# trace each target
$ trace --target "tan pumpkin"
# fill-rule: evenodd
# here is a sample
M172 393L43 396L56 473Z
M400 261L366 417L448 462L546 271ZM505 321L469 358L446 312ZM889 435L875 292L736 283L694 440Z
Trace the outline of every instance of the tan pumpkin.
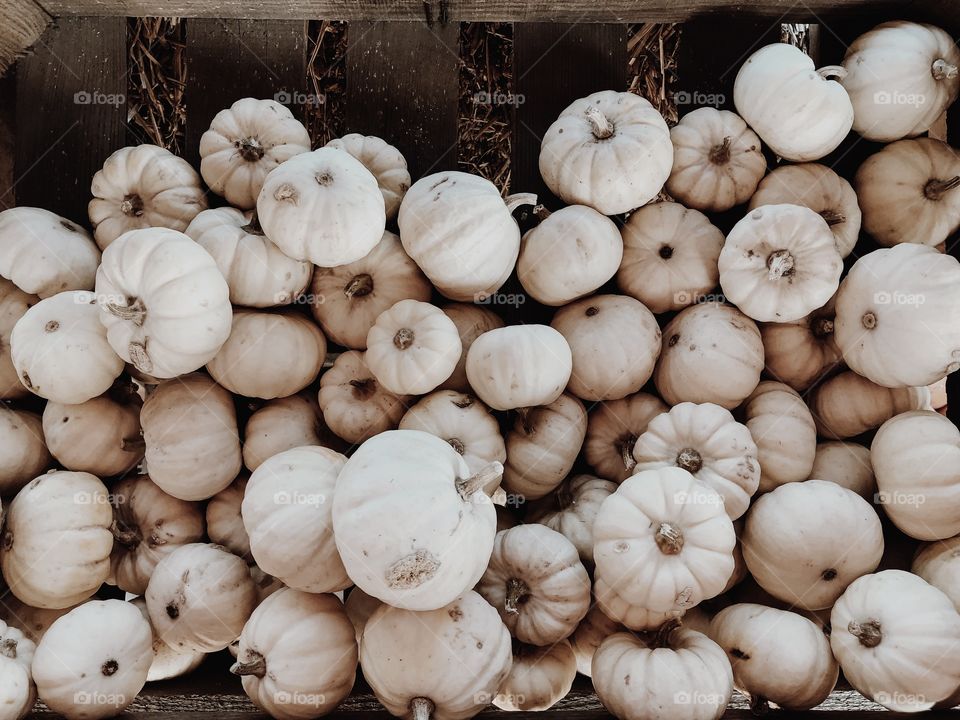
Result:
M827 166L817 163L781 164L761 180L750 200L748 212L765 205L790 204L809 208L821 216L830 228L841 256L846 257L851 253L858 239L862 217L856 193L850 183Z
M645 432L638 437L632 451L635 462L634 472L670 467L682 468L718 492L728 516L735 520L744 514L761 480L761 465L758 461L758 446L747 426L737 422L728 410L712 403L699 404L684 402L651 419Z
M505 489L528 500L534 500L545 496L557 487L569 473L576 459L586 433L587 415L582 403L572 396L564 394L548 405L528 409L518 415L513 427L506 436L507 461L504 466L503 484Z
M13 328L26 311L40 301L40 297L23 292L12 282L0 276L0 399L8 400L22 398L29 395L29 391L21 382L11 359L10 338Z
M762 588L775 597L804 609L815 610L830 607L853 580L876 569L884 549L883 534L879 518L872 505L852 491L828 481L808 480L785 484L762 496L751 507L741 536L744 559L750 572Z
M928 388L885 388L851 371L845 371L825 381L812 390L808 398L810 409L819 435L832 439L847 439L877 427L897 414L913 410L930 409L930 397Z
M736 407L751 394L758 384L763 366L763 347L759 330L752 320L734 307L711 301L686 308L671 320L662 331L663 346L653 376L657 389L666 402L673 405L686 401L701 403L712 402L728 409ZM724 377L723 383L714 382L715 377Z
M198 668L207 654L197 651L190 651L180 652L170 647L153 631L153 660L147 675L147 682L155 682L183 676ZM136 606L144 618L149 624L149 615L144 597L140 596L127 601Z
M724 241L723 233L702 213L671 202L653 202L631 213L621 232L624 248L622 261L617 274L617 283L622 292L639 300L655 313L679 310L697 302L716 287L719 280L717 264Z
M835 312L833 299L822 307L795 321L783 323L761 323L759 327L764 348L764 360L767 373L773 378L799 391L806 390L842 364L842 354L837 346L834 334Z
M198 504L177 499L165 493L145 475L126 477L111 487L110 499L114 515L112 528L114 543L111 559L111 576L108 582L117 585L122 591L142 596L156 566L162 559L182 546L201 541L204 535L204 513Z
M380 314L402 300L409 299L426 302L430 299L431 290L429 282L416 264L405 252L398 236L386 230L377 245L364 257L351 263L332 268L317 267L314 271L310 291L310 308L314 317L332 341L351 349L364 350L367 346L367 334Z
M798 393L785 384L772 381L765 381L760 383L745 403L744 409L746 425L756 442L761 472L759 490L766 493L781 484L806 480L810 475L816 453L816 427L811 413Z
M574 633L568 639L575 655L577 671L581 674L590 677L593 656L601 644L608 637L625 629L622 625L606 616L596 603L581 622Z
M358 645L361 639L364 629L372 616L383 604L380 600L369 595L356 586L348 591L344 604L344 609L353 624Z
M235 394L266 399L289 396L300 391L312 383L319 374L326 356L326 341L321 331L309 318L293 313L261 312L238 310L234 313L232 329L229 337L206 367L211 376L221 385Z
M0 621L0 646L4 647L0 660L0 707L4 720L20 720L30 713L36 701L36 688L31 673L31 667L36 647L34 642L28 638L18 629Z
M406 160L399 150L378 137L352 133L331 140L327 143L327 147L331 147L347 152L361 162L376 179L384 201L387 220L395 219L405 193L410 188L411 182Z
M736 544L734 527L717 492L685 470L674 466L640 472L627 479L602 505L594 525L595 579L603 581L624 600L639 607L658 612L684 610L720 593L734 571L733 551Z
M947 595L956 607L960 610L960 535L950 538L933 542L923 545L913 560L910 570Z
M449 377L437 389L456 390L462 392L471 392L466 371L466 361L469 349L478 337L491 330L504 327L505 323L496 313L489 309L477 305L464 303L451 303L441 307L457 327L461 339L462 351L456 367Z
M195 373L160 384L148 397L143 406L140 417L146 449L145 458L151 479L166 493L183 500L201 500L209 498L229 485L240 471L242 464L240 443L233 398L226 390L204 375Z
M475 590L495 607L512 635L521 642L539 646L549 646L571 635L590 608L590 577L580 561L576 546L561 534L542 524L523 524L497 534L489 564Z
M250 547L250 540L242 520L241 507L249 475L244 473L228 486L209 499L205 509L205 523L208 536L211 542L222 546L250 563L254 562Z
M632 475L636 464L632 454L637 438L645 432L651 419L668 411L668 407L656 396L640 392L622 399L598 404L590 411L584 445L584 453L586 461L600 477L619 483Z
M11 593L6 593L0 602L0 618L10 626L19 629L24 635L35 643L39 643L45 633L55 621L73 609L75 605L57 609L38 608L30 606L20 601Z
M655 317L642 303L629 296L615 295L597 295L571 303L557 311L550 325L565 338L572 354L573 362L568 388L571 393L585 400L616 400L639 391L652 375L661 344L660 330Z
M513 662L509 673L500 686L492 704L503 710L538 711L549 709L569 693L577 672L576 657L568 641L564 640L550 646L540 647L517 643L513 644Z
M537 301L549 306L559 306L595 291L615 275L622 258L623 246L617 227L610 219L590 207L582 205L571 205L552 213L538 205L534 210L541 223L523 235L517 265L517 276L525 291Z
M869 448L852 442L826 441L817 444L813 466L809 479L829 480L855 492L869 502L873 502L876 491L876 483L872 467Z
M29 482L49 468L52 463L51 455L47 447L40 417L34 413L23 410L17 410L2 404L0 408L0 487L0 494L8 497L16 493Z
M298 394L269 401L249 416L244 432L243 453L244 466L252 472L267 459L285 450L308 445L322 445L337 449L340 442L326 426L315 395Z
M599 576L594 584L594 595L597 606L604 614L624 628L636 631L650 631L655 630L671 620L683 616L685 611L681 609L668 610L663 612L650 610L626 601L612 586Z
M339 354L332 367L321 376L318 400L325 422L336 435L349 443L357 444L377 434L396 427L406 410L409 398L391 393L378 382L365 363L363 354L354 350Z

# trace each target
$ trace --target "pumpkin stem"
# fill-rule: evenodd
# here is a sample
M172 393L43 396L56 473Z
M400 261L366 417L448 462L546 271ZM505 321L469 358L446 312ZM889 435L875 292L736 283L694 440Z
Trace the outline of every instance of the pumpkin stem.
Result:
M344 294L348 299L352 299L356 297L362 297L370 294L373 290L374 285L372 276L368 274L365 273L354 276L343 289Z
M340 357L341 353L328 353L325 357L322 367L324 369L329 369L333 367L336 361Z
M414 331L409 328L401 328L396 333L393 339L393 343L397 349L402 351L408 349L413 344L415 337Z
M468 501L475 493L480 492L490 493L501 480L504 470L502 463L496 461L487 465L477 473L468 478L456 480L456 488L463 500Z
M511 213L519 207L523 205L528 205L537 206L537 195L533 193L515 193L517 194L512 194L503 199L508 209Z
M862 326L866 329L870 330L874 329L877 325L877 320L876 315L872 312L867 312L862 316L861 320Z
M932 63L931 69L932 77L936 80L952 79L958 75L958 67L949 63L942 58L939 58Z
M506 591L504 609L509 614L519 614L519 605L521 605L529 594L529 588L525 582L516 578L509 578L506 583Z
M717 165L723 165L729 162L731 157L730 149L731 145L731 138L727 136L723 138L722 143L714 147L710 150L708 158L711 163Z
M946 192L960 186L960 176L955 176L946 180L932 179L927 182L924 188L924 194L926 198L932 201L939 201Z
M541 222L547 219L552 213L542 204L538 204L532 209L532 214Z
M628 472L632 471L635 467L637 463L633 456L633 449L637 440L637 436L633 435L629 435L622 438L619 443L619 447L621 458L625 468Z
M516 408L516 410L520 426L526 435L534 435L536 428L530 417L532 409L531 407Z
M829 80L834 79L843 80L848 74L845 68L839 65L832 65L830 66L825 66L816 70L816 73L824 80Z
M17 648L18 644L17 641L11 638L5 638L0 645L0 656L15 659L17 658Z
M128 548L132 549L137 547L141 540L140 533L121 525L118 521L114 520L111 526L111 532L116 542Z
M365 400L372 396L376 391L376 381L372 378L365 378L363 379L356 379L349 381L349 385L354 388L353 393L354 397L360 400Z
M237 662L231 666L230 672L236 675L243 676L254 676L258 678L264 677L266 673L266 664L263 656L255 651L249 651L252 657L251 661L245 662Z
M699 472L703 464L701 455L695 448L684 448L679 453L676 459L676 465L692 474Z
M412 720L430 720L435 708L434 704L430 699L421 697L414 697L410 703L410 708Z
M658 628L653 639L653 644L654 648L665 648L670 647L670 640L674 632L680 628L682 624L680 618L671 618Z
M145 449L145 439L141 436L122 438L120 446L122 451L127 452L137 452Z
M768 714L770 711L770 706L768 701L765 697L758 695L750 695L750 708L752 715L761 716Z
M833 209L828 209L821 212L820 215L830 227L845 222L846 218L843 214Z
M147 353L145 343L135 342L131 342L128 346L128 353L134 366L140 371L148 374L152 372L153 368L152 361Z
M460 455L464 455L465 451L465 447L462 441L458 438L449 438L447 441L450 446Z
M876 620L870 620L861 624L851 621L848 625L848 631L857 638L864 647L871 648L877 647L881 642L883 637L882 633L881 624Z
M820 317L813 320L811 327L811 331L816 337L821 338L831 335L834 331L834 320L826 317Z
M260 236L264 236L265 234L260 224L257 212L254 210L251 215L250 221L245 225L240 228L248 234Z
M264 156L265 151L259 140L253 137L247 137L240 140L236 141L235 145L242 159L249 162L255 162L260 160Z
M599 108L595 106L591 106L585 111L585 115L592 127L592 133L596 139L601 140L610 138L614 133L614 127Z
M794 264L794 258L788 250L782 249L774 252L769 255L767 260L768 274L769 279L774 280L791 276L795 273Z
M684 545L684 538L681 529L673 524L664 522L659 525L655 534L655 540L657 545L661 552L667 555L675 555L680 553Z
M127 305L120 305L116 303L105 303L102 307L116 317L126 321L130 321L138 326L142 326L147 314L145 305L140 298L135 298L129 301Z
M138 217L142 216L144 209L144 204L142 198L136 194L127 194L120 203L120 209L123 214L130 217Z

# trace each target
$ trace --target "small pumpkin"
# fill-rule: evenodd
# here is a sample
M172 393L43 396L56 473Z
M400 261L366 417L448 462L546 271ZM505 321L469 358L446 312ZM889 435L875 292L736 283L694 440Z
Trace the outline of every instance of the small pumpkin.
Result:
M28 310L15 325L10 337L11 358L22 383L33 393L50 400L67 404L80 404L107 391L123 370L125 364L108 343L107 333L101 322L95 294L88 291L67 291L43 300Z
M0 399L7 400L20 399L30 394L20 381L17 371L13 364L10 349L10 335L17 322L29 309L40 301L39 297L23 292L12 282L0 276Z
M758 461L758 447L748 426L738 423L727 409L711 403L699 404L684 402L653 418L642 435L638 437L632 451L635 462L634 472L670 467L682 468L717 492L728 515L735 520L745 513L761 479L761 465Z
M797 320L790 322L761 323L759 327L764 348L764 360L767 372L773 378L799 391L804 391L842 364L842 354L837 346L834 334L835 318L834 302L832 298L824 306Z
M416 182L407 193L400 207L398 224L404 249L423 271L440 293L455 301L474 302L496 292L510 276L518 257L520 245L520 231L510 212L521 204L535 202L535 196L515 195L504 200L494 183L479 176L461 172L449 171L425 176Z
M306 128L296 119L288 108L274 100L247 97L237 100L229 108L219 111L199 140L200 174L212 191L224 197L232 205L244 209L255 208L260 190L269 172L295 155L309 151L311 142Z
M374 248L383 235L386 220L383 200L375 177L357 160L347 152L328 147L296 155L273 170L265 179L257 201L257 212L261 225L267 236L289 257L324 267L334 267L359 260Z
M230 335L232 316L228 286L212 257L183 233L160 228L152 228L132 232L117 239L105 254L97 275L96 289L101 321L107 330L107 340L119 356L142 372L161 379L173 377L199 369L213 358Z
M20 490L6 509L3 538L0 544L0 566L10 590L19 600L34 607L56 609L74 605L92 596L109 576L113 538L111 531L113 516L106 488L100 480L89 473L54 471L36 478ZM65 537L70 537L70 546L64 547Z
M566 203L587 205L606 215L623 213L646 204L658 194L670 175L674 153L668 128L660 113L645 99L633 93L608 90L594 93L571 103L548 128L541 143L539 169L548 188Z
M34 643L15 627L8 627L5 622L0 621L0 647L4 648L0 654L0 711L4 720L20 720L30 713L36 700L36 687L31 676L31 666L36 647Z
M25 636L36 644L40 641L51 625L58 619L77 606L75 605L57 609L35 608L22 602L11 593L7 593L0 601L0 619L7 623L9 627L19 629Z
M111 576L108 582L117 585L121 590L137 595L142 595L157 564L165 557L184 545L201 541L204 535L204 513L197 504L177 499L165 493L145 475L126 477L111 487L110 499L114 515L111 531L115 540L111 557Z
M814 462L809 478L831 481L855 492L869 502L873 502L876 494L876 483L872 467L869 448L852 442L826 441L817 444Z
M677 626L674 621L659 630L654 637L647 639L627 633L617 633L606 639L595 654L592 663L592 676L594 687L601 702L618 720L642 720L653 716L667 720L694 718L701 720L718 720L724 714L733 692L733 674L724 650L703 634Z
M733 552L736 542L734 527L724 508L723 500L715 490L680 467L666 467L640 472L627 479L603 504L594 524L594 556L596 564L595 579L603 581L624 600L639 607L658 612L684 610L720 593L734 570Z
M461 355L462 347L456 326L442 310L429 303L409 299L400 301L380 314L368 333L365 362L382 386L397 394L421 395L430 392L451 375Z
M632 454L637 438L645 432L651 420L669 409L660 399L653 395L640 392L622 399L598 404L589 413L588 424L583 448L586 461L600 477L619 483L632 475L636 464Z
M50 467L52 460L46 444L41 418L34 413L1 405L0 410L0 487L0 495L10 496L18 492L21 488Z
M166 228L182 232L196 215L207 208L206 196L198 174L187 161L156 145L142 144L122 148L110 155L93 178L88 213L97 245L104 250L122 235L131 230L150 228Z
M414 262L404 251L398 236L386 230L378 244L364 257L351 263L332 268L316 267L310 289L310 308L314 317L332 341L351 349L365 350L367 346L367 334L381 313L387 310L401 300L410 299L426 302L430 299L431 290L429 282Z
M234 481L242 466L240 442L233 398L226 390L204 375L194 373L160 384L147 398L140 413L145 445L145 457L151 478L163 491L179 499L191 501L208 499Z
M760 586L776 598L809 610L829 608L853 580L876 569L883 552L884 542L880 520L872 505L852 491L831 482L819 480L783 484L755 501L747 515L742 540L743 554L747 567Z
M417 720L460 720L474 716L489 704L508 675L512 662L510 635L496 611L478 593L467 591L448 604L437 609L419 612L383 605L371 617L365 628L360 646L360 662L364 676L377 698L393 716Z
M359 644L365 627L372 616L383 604L381 601L369 595L357 587L353 587L349 591L344 602L344 610L355 628L356 639Z
M540 711L549 709L569 693L577 672L576 657L569 641L563 640L550 646L540 647L519 643L513 643L513 660L510 671L500 686L491 703L502 710L515 711Z
M761 180L747 207L750 212L764 205L791 204L808 208L820 215L830 228L841 256L846 257L852 252L858 239L862 217L857 195L850 183L828 167L819 163L781 164Z
M616 225L610 219L588 206L572 205L551 213L540 205L533 210L540 219L540 223L523 235L517 266L517 276L525 291L538 302L551 306L559 306L595 291L610 279L617 272L623 253L623 245Z
M122 600L111 599L84 603L53 623L38 645L33 659L32 670L39 697L49 709L71 720L93 720L117 715L133 702L145 683L154 656L152 648L153 638L150 624L135 606Z
M843 61L846 76L841 81L850 96L854 110L853 129L869 140L887 142L925 133L957 98L960 87L958 72L960 54L949 34L932 25L897 20L883 23L856 38L847 49Z
M301 446L314 445L334 446L338 441L327 428L315 397L299 394L269 401L254 412L247 421L242 449L244 466L252 472L267 459L280 452Z
M735 112L702 106L684 115L670 131L674 152L673 167L665 188L670 195L688 207L707 212L722 212L744 203L753 195L766 170L766 160L763 156L760 139Z
M751 211L735 225L728 235L719 259L720 284L726 297L754 320L788 322L798 320L828 302L838 288L843 265L842 258L826 222L813 210L798 205L780 204L759 207Z
M827 66L816 70L812 59L797 47L784 43L773 43L753 52L738 71L734 85L734 103L738 112L766 144L780 157L799 162L819 159L836 149L852 127L854 111L846 89L833 78L842 79L847 73L841 66Z
M478 472L493 462L505 462L507 457L505 444L497 421L486 406L473 396L449 390L439 390L423 398L406 412L399 424L399 429L420 430L437 436L449 443L465 460L471 472Z
M760 713L771 704L786 710L809 710L824 701L836 685L839 669L830 647L830 640L817 624L797 613L750 603L739 603L721 610L711 621L709 635L727 654L732 666L735 687L750 697L751 707Z
M366 365L363 352L350 351L339 354L332 367L321 376L318 400L325 422L334 433L348 443L357 444L378 434L396 427L406 410L407 397L393 394L380 384Z
M594 585L594 594L598 608L607 616L621 626L620 630L627 628L636 631L651 631L661 627L667 622L684 615L685 611L680 609L676 609L663 612L649 610L640 606L630 603L617 593L615 589L602 578L598 577Z
M283 254L277 246L267 239L253 214L227 207L201 211L183 231L211 255L228 285L231 304L256 308L292 304L309 284L313 268L312 263L295 260Z
M284 451L266 460L250 477L244 493L241 509L244 527L249 538L250 550L259 568L295 589L318 593L338 591L351 585L334 540L332 514L336 478L347 459L342 455L323 447L309 446Z
M899 570L886 570L855 580L838 600L831 613L831 646L846 679L862 694L890 710L900 712L917 712L927 710L942 701L949 700L948 706L955 704L956 691L960 685L960 657L953 651L960 639L960 616L947 596L915 575Z
M806 480L810 475L816 453L816 427L811 413L798 393L784 383L765 381L760 383L744 404L745 424L756 441L761 472L759 490L766 493L781 484Z
M640 390L652 374L661 346L660 329L654 316L641 302L624 295L596 295L569 304L557 311L550 325L563 336L571 351L573 362L568 388L571 393L585 400L609 400L620 399Z
M686 308L673 318L662 331L662 348L653 376L656 387L663 399L671 405L686 401L699 403L712 402L728 409L736 407L751 394L758 384L763 366L763 344L756 323L733 306L711 301ZM723 383L716 383L717 376L725 379Z
M724 235L702 213L671 202L653 202L631 213L621 232L624 248L622 261L617 274L617 283L621 291L639 300L655 313L678 310L693 304L716 287L719 280L717 264L724 242Z
M205 509L205 524L210 542L223 546L249 563L254 563L250 548L249 537L243 523L241 507L249 475L243 473L232 483L209 499Z
M384 201L387 221L395 219L402 200L411 184L411 179L405 158L398 149L377 136L367 136L356 133L351 133L341 137L330 140L326 146L347 152L359 161L376 179Z
M930 397L928 388L885 388L851 371L845 371L825 381L813 389L807 398L819 435L833 439L847 439L878 427L897 414L913 410L930 409Z
M438 389L455 390L462 392L472 392L467 378L466 367L466 361L469 349L479 336L491 330L504 327L504 321L493 311L477 305L465 303L450 303L441 307L457 327L461 339L462 351L456 367L450 377L441 384Z
M600 645L607 637L624 630L622 625L606 616L598 606L594 605L578 626L576 630L568 639L575 656L577 670L580 674L590 677L593 656Z
M358 658L358 649L353 627L339 599L330 594L312 594L285 587L267 598L253 611L240 636L237 662L230 671L241 676L244 690L256 706L278 720L294 720L317 717L332 711L350 692L354 684Z
M180 652L170 647L153 631L153 660L147 675L147 682L155 682L179 677L187 674L198 668L207 654L196 651L190 651ZM140 596L127 601L136 607L147 622L149 622L149 615L144 597Z
M923 545L913 560L911 567L911 572L917 575L947 595L956 607L960 610L960 535L950 538L933 542Z
M512 635L521 642L538 646L549 646L571 635L590 608L590 577L580 561L577 548L561 534L543 525L535 523L522 525L497 533L489 564L475 590L495 607Z
M960 302L960 263L953 257L924 246L906 244L896 247L874 251L858 260L843 281L836 302L835 336L847 366L876 383L887 387L926 386L960 368L960 328L953 320L953 312Z
M559 486L572 468L584 439L587 425L587 413L582 403L571 395L564 394L548 405L530 408L519 413L513 427L506 435L507 462L504 467L503 483L506 490L527 500L535 500L545 496Z
M496 515L488 494L498 484L502 471L501 463L493 463L478 473L472 475L464 460L448 443L428 433L412 430L386 431L364 442L344 465L337 478L333 504L333 528L337 546L350 579L370 595L396 606L417 610L432 610L443 606L476 584L486 568L494 542ZM411 513L397 512L400 507L421 508ZM429 512L430 522L425 526L423 512Z
M496 411L552 404L561 395L570 378L572 370L572 355L570 347L563 335L551 326L528 324L493 329L478 337L471 346L467 355L466 370L469 383L480 399Z
M257 589L246 563L220 546L202 543L192 543L181 546L163 558L156 566L146 589L145 597L152 627L172 648L181 651L213 652L224 649L240 635L244 625L258 602Z

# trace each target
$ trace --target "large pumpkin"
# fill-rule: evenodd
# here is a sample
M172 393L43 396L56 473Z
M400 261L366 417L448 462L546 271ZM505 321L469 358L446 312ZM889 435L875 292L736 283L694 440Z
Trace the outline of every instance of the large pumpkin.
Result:
M379 137L351 133L341 137L330 140L326 146L347 152L359 161L376 179L384 201L387 221L395 219L404 195L410 187L411 179L405 158L399 150Z
M619 483L633 474L636 462L632 454L636 441L646 430L650 421L657 416L668 411L669 407L654 395L640 392L623 399L599 404L590 411L583 450L586 461L600 477Z
M0 473L0 494L8 497L16 493L29 482L49 468L52 463L51 456L46 444L41 418L34 413L23 410L17 410L5 405L0 405Z
M798 393L783 383L771 381L765 381L760 383L745 403L744 409L746 426L755 440L761 472L759 490L767 492L784 483L806 480L810 475L816 452L816 427L811 413Z

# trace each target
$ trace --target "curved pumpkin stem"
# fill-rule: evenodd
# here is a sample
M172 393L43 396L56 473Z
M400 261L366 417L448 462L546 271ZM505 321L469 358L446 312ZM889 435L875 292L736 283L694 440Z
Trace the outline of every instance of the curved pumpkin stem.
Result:
M504 471L502 463L496 461L487 465L474 475L468 478L456 480L456 489L464 500L468 500L476 493L481 491L486 492L492 492L495 485L499 483Z
M537 195L533 193L515 193L517 194L512 194L503 199L508 209L511 213L519 207L523 205L528 205L537 206Z
M599 108L595 106L590 106L585 112L586 117L592 126L592 133L596 139L601 140L610 138L614 133L614 127Z
M435 705L429 698L417 697L411 700L410 705L410 709L413 720L430 720L435 709Z
M116 303L105 303L102 307L108 312L116 317L126 321L132 322L138 326L142 326L147 314L146 308L143 302L140 298L134 298L126 305L120 305Z
M829 226L840 224L846 221L846 217L841 213L832 209L821 211L821 216Z
M672 618L659 627L654 635L653 644L655 648L664 648L669 647L672 634L681 627L682 621L678 618Z
M730 150L731 146L731 138L727 136L723 138L722 143L712 148L709 153L708 158L711 163L717 165L723 165L729 162L731 158L731 154Z
M529 594L529 588L525 582L516 578L509 578L506 584L506 591L504 609L509 614L519 614L519 606Z
M960 176L955 176L947 180L933 179L929 180L924 187L924 194L927 199L934 201L938 201L947 192L960 186Z
M816 72L823 80L830 80L834 79L841 80L845 78L848 74L845 68L839 65L833 65L829 66L825 66L816 70Z
M933 62L931 68L931 73L934 79L939 81L946 79L952 79L958 75L958 67L949 63L942 58L939 58Z
M552 214L550 210L546 208L543 204L536 204L532 211L532 214L537 217L539 222L543 222Z
M243 676L254 676L260 678L264 677L266 673L266 665L264 657L257 652L251 651L252 659L247 662L237 662L230 668L230 672L236 675Z
M622 461L626 470L630 472L636 467L637 463L633 455L633 449L638 438L634 435L630 435L623 438L619 444L620 453Z
M674 555L678 554L682 551L684 544L684 538L681 529L677 526L670 523L664 522L660 524L655 533L654 539L658 547L663 554L670 555Z

